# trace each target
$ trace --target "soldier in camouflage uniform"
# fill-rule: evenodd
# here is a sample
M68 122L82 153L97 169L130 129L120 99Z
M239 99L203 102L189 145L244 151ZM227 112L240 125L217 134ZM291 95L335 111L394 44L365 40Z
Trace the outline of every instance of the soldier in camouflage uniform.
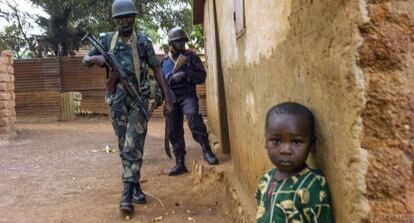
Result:
M148 105L148 97L150 93L150 86L147 75L147 63L154 71L155 77L162 90L165 101L164 111L168 113L173 110L173 106L171 102L166 81L159 67L159 62L156 56L150 39L145 35L134 31L135 17L137 13L134 3L130 0L114 0L112 7L112 18L115 19L118 28L118 32L113 32L105 33L100 36L100 41L105 48L112 51L122 66L129 79L133 82L136 88L139 92L144 105ZM118 139L120 155L123 168L122 177L124 184L124 189L121 198L120 209L127 212L132 212L133 208L132 201L139 203L146 203L145 197L139 184L145 138L147 131L147 121L141 109L133 102L133 98L125 90L122 84L114 81L113 86L108 86L108 89L114 88L113 92L109 91L105 97L106 101L110 108L110 116L113 127ZM83 63L89 66L95 64L99 66L105 66L104 59L96 49L92 49L87 56L84 57ZM109 74L109 80L113 80L114 74Z

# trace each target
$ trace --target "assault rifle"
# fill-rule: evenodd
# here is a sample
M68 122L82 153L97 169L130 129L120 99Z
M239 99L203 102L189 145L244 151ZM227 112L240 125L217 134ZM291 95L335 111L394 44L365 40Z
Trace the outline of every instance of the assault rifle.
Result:
M147 121L148 121L149 117L147 111L146 113L145 107L141 99L137 90L134 85L128 78L125 72L120 64L114 55L111 51L107 52L106 52L104 47L103 46L94 36L90 35L90 33L86 33L84 37L82 38L82 42L86 39L95 47L102 56L104 56L106 65L112 73L116 75L129 95L133 97L134 101L139 107L144 115Z

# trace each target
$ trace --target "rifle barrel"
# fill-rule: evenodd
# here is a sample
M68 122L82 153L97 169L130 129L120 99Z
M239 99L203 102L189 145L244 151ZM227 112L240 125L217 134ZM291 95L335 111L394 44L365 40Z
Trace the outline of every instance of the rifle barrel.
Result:
M82 42L89 36L89 32L88 32L82 37L81 42Z

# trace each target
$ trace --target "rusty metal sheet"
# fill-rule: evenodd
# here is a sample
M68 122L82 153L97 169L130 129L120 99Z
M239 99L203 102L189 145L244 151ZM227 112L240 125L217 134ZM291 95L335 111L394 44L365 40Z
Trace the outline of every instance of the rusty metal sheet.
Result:
M62 57L60 58L50 58L40 59L18 60L14 60L16 103L16 110L17 116L22 115L33 115L31 116L42 115L58 116L59 108L59 92L78 91L82 93L81 110L97 113L108 114L108 109L104 101L106 73L105 69L96 67L88 68L81 63L83 57ZM200 112L206 116L205 88L205 84L197 86L197 93L200 98ZM162 106L154 111L154 116L163 117ZM158 55L159 60L163 58L163 55ZM152 73L151 68L148 72Z

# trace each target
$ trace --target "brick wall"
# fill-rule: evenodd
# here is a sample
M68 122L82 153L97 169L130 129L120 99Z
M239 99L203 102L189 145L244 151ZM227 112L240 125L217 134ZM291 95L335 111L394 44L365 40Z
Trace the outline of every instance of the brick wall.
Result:
M0 134L5 134L9 133L13 131L16 120L15 104L14 81L14 74L12 52L7 50L1 52L0 61Z

